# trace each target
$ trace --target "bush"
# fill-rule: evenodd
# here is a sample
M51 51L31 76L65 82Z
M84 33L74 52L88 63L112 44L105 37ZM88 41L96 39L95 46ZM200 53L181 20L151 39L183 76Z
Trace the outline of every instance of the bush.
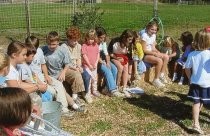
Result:
M75 26L78 26L83 32L88 30L92 28L95 28L97 26L101 26L103 19L102 21L102 17L104 13L104 11L101 11L100 8L93 4L92 5L88 5L85 3L80 3L78 7L78 11L72 16L71 20L71 24Z

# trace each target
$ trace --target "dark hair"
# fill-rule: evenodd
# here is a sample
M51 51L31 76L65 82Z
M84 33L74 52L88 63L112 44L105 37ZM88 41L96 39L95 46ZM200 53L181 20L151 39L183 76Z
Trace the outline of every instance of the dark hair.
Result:
M134 37L133 32L132 30L128 29L127 29L123 31L119 39L120 39L120 43L122 44L123 43L128 39L126 38L133 37Z
M135 44L137 37L138 39L140 35L139 34L137 31L133 31L133 44Z
M29 44L33 45L36 49L39 47L39 39L37 37L33 36L28 36L25 40L25 44Z
M22 43L18 41L12 41L9 45L7 49L7 55L10 56L14 53L18 53L18 54L25 48L25 44Z
M191 32L187 31L186 31L182 33L180 39L178 40L181 40L184 46L186 46L191 45L193 40L193 36Z
M27 50L27 54L26 55L27 57L32 54L35 55L36 53L36 48L31 44L26 44L25 46Z
M96 27L95 29L97 37L99 37L103 35L106 35L106 32L104 28L102 27Z
M31 115L32 105L30 97L28 93L24 90L20 88L12 87L7 87L5 88L0 88L0 126L8 127L15 126L24 125L27 121L30 115Z
M48 33L46 40L48 44L55 41L60 41L60 38L57 32L56 31L52 31Z

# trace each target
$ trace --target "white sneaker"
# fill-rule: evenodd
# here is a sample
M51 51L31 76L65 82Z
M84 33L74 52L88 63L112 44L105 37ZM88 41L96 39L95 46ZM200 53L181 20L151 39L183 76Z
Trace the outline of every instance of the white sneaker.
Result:
M160 88L166 86L162 83L161 82L159 79L155 79L152 83L154 86Z
M179 85L183 85L183 81L179 81L178 84Z
M127 88L124 88L123 87L122 92L125 96L125 97L130 98L131 96L132 95L128 92Z
M168 82L166 78L164 77L166 76L163 76L159 78L164 84L167 84Z
M176 81L178 77L177 78L177 74L174 74L172 80L172 82Z
M91 103L93 102L92 98L90 94L86 94L84 98L86 102L90 104Z
M178 85L183 85L184 77L181 77L179 83L178 81Z
M119 92L120 91L114 91L112 94L112 96L117 97L125 97L125 95L124 94Z

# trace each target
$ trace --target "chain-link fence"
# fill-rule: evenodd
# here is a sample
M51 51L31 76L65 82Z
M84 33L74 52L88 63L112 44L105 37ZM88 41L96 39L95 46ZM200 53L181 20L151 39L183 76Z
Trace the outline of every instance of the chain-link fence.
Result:
M153 1L149 0L82 0L0 0L0 37L2 34L9 35L14 35L18 37L21 34L25 34L26 36L27 30L33 33L40 35L45 35L50 31L54 30L60 33L64 33L66 28L70 25L71 21L71 17L74 13L78 11L78 5L83 2L87 3L87 5L91 7L93 4L100 7L100 11L104 11L103 20L103 25L111 36L117 35L125 29L130 28L136 30L142 29L149 20L153 17L154 13L154 5ZM174 36L175 37L179 37L180 33L185 30L194 31L199 29L208 24L210 17L208 14L210 10L206 5L198 6L183 6L179 4L166 4L158 3L157 7L157 11L158 15L162 21L164 28L165 34ZM30 29L26 29L28 25Z

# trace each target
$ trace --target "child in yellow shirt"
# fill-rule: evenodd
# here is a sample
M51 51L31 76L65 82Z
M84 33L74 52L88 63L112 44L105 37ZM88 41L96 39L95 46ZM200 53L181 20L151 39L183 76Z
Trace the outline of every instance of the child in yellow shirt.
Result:
M141 43L140 42L141 39L139 34L135 31L134 32L133 47L132 56L133 60L134 64L133 62L134 70L134 78L138 80L140 80L141 77L139 76L142 74L146 71L146 67L142 59L143 59L144 55L144 54Z

